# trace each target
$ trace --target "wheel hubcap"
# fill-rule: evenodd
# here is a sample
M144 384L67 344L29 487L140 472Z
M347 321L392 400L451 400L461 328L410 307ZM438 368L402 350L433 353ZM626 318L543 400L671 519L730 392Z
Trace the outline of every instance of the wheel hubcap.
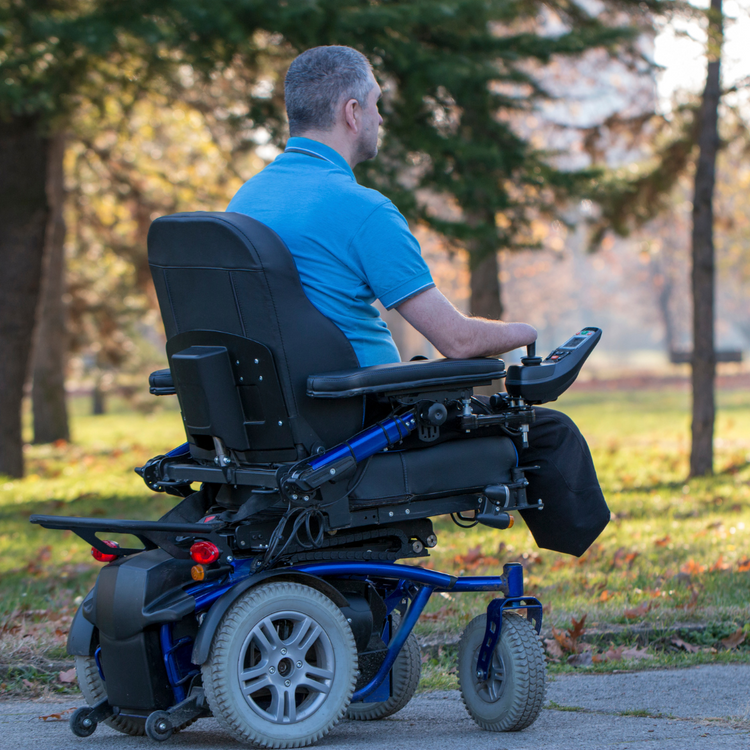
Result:
M301 613L288 611L274 614L263 619L250 631L241 648L238 669L240 687L245 700L253 711L264 719L277 724L289 724L302 721L317 711L326 699L332 686L334 674L334 657L332 643L322 627L312 618Z
M505 680L504 665L497 648L493 654L488 677L486 680L480 680L475 678L477 695L486 702L493 703L499 700L503 693ZM479 650L477 649L474 658L474 662L478 661Z

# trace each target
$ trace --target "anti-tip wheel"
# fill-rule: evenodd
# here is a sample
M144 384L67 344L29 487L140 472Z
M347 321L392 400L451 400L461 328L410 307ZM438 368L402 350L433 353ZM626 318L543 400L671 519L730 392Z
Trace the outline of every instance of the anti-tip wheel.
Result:
M170 718L169 714L164 711L155 711L148 716L145 722L145 733L151 739L157 741L166 741L174 734L174 727Z
M76 656L76 668L78 683L85 699L89 706L94 706L107 697L105 684L101 677L99 669L93 656ZM122 733L134 736L143 736L145 732L145 718L118 714L103 721L102 723ZM195 720L191 719L174 728L175 733L193 724Z
M232 605L217 628L208 659L202 667L203 684L209 705L216 720L239 741L274 748L303 748L321 739L344 717L353 692L357 674L357 651L352 631L340 608L321 592L308 586L291 582L272 582L252 588Z
M97 722L89 718L92 709L89 707L80 707L72 715L69 721L70 728L74 735L81 737L87 737L93 734L98 726Z
M477 660L486 629L486 615L480 615L469 623L460 640L458 658L458 672L461 695L468 712L481 728L491 731L519 731L529 726L538 718L544 702L546 687L546 664L540 640L532 624L515 613L504 612L500 638L493 654L491 672L487 680L480 680L477 676Z

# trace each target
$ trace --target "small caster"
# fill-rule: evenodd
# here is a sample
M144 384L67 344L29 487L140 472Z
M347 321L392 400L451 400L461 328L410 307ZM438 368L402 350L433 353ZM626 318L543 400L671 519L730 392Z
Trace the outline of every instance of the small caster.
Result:
M81 707L74 712L69 721L70 728L74 735L81 737L88 737L94 733L98 725L96 721L90 718L92 711L92 707Z
M163 711L155 711L148 716L145 723L145 731L147 736L153 740L158 741L165 741L169 739L174 732L174 727L171 721L169 714Z

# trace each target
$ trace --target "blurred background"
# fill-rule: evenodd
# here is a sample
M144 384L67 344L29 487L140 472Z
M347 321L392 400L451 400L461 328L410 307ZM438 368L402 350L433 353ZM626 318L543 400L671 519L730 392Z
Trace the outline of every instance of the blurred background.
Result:
M238 187L278 154L287 136L283 102L283 75L293 56L315 44L347 43L368 54L384 92L381 156L358 167L358 179L390 196L412 225L439 287L464 312L534 324L542 355L586 324L604 328L604 337L581 380L688 386L695 325L692 284L702 283L704 337L696 346L703 355L715 350L720 376L747 386L744 352L750 347L750 308L744 301L750 278L750 179L748 121L750 2L742 0L680 2L611 0L497 2L393 0L387 2L291 1L272 8L253 2L60 2L0 3L0 140L4 275L0 345L12 354L0 368L0 474L23 475L20 405L28 415L26 440L42 444L71 439L68 400L78 399L78 410L102 415L115 403L146 412L166 406L147 394L147 374L165 364L165 338L147 264L146 237L153 218L178 211L223 210ZM404 359L437 353L393 311L385 315ZM691 281L694 252L710 249L711 277ZM697 221L693 205L698 188L713 212Z

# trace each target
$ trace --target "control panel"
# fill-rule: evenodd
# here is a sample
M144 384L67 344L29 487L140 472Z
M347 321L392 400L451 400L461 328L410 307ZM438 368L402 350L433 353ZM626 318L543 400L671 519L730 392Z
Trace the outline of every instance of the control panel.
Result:
M529 404L539 404L556 400L575 380L583 364L599 341L602 333L601 328L587 327L582 329L564 343L552 351L544 360L534 355L534 345L530 346L527 356L522 359L522 365L512 365L508 367L506 381L506 392L513 398L521 398Z

